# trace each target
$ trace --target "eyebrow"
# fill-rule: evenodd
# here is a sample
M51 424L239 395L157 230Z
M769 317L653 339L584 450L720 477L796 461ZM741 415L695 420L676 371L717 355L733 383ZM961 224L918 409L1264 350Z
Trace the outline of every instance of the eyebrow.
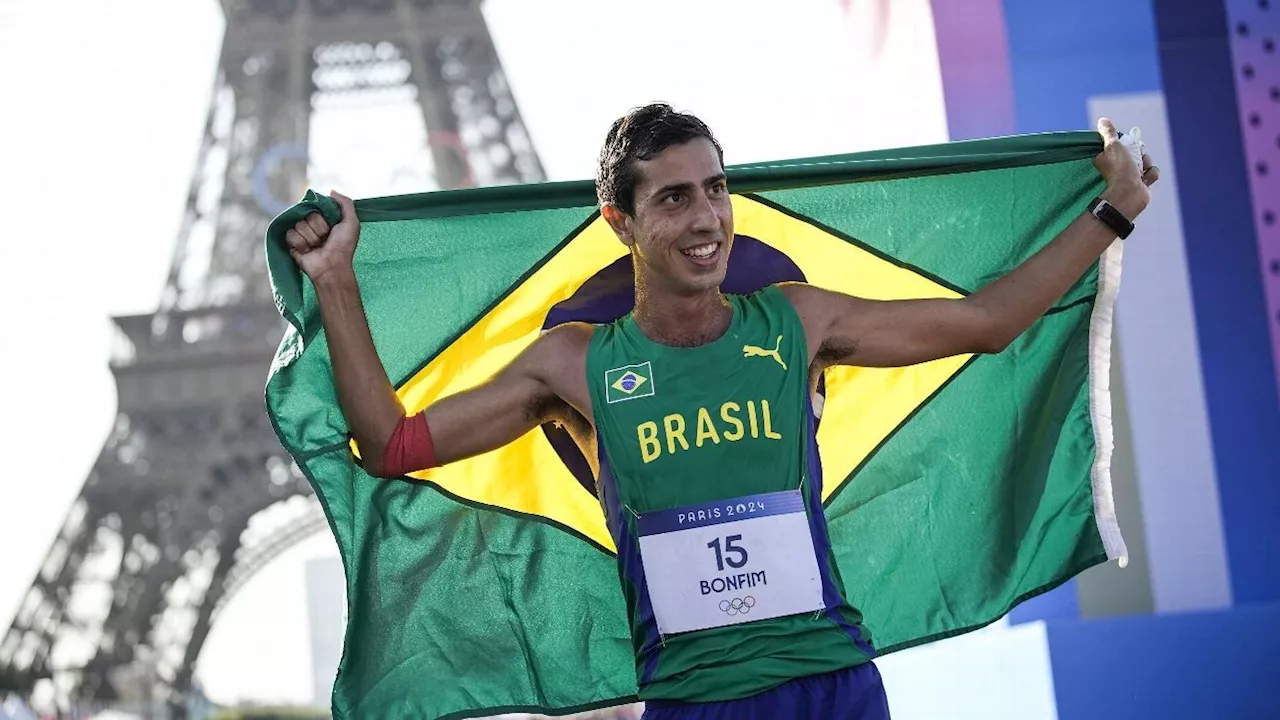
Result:
M671 192L686 192L694 188L694 184L686 182L664 186L653 193L650 197L659 197ZM723 173L719 173L705 179L702 183L704 186L727 180L727 176Z

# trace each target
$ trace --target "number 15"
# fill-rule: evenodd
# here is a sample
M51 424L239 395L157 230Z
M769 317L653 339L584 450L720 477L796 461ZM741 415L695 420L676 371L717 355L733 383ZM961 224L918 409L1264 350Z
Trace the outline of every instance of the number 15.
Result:
M723 555L721 550L720 537L707 544L708 548L714 549L716 555L717 571L723 571L726 563L733 569L741 568L748 562L748 553L742 545L734 545L735 541L741 541L742 537L739 533L724 537ZM732 557L724 557L727 555L735 555L739 558L735 561Z

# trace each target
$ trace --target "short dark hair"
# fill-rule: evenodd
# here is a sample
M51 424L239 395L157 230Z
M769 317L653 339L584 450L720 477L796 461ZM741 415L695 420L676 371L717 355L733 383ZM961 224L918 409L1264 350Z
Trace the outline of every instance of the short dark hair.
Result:
M629 215L635 216L635 190L638 183L637 161L650 159L670 146L683 144L697 138L705 138L713 144L723 167L723 151L707 125L695 116L674 111L670 105L663 103L655 103L633 109L615 121L610 128L599 156L596 184L598 200L601 205L613 203Z

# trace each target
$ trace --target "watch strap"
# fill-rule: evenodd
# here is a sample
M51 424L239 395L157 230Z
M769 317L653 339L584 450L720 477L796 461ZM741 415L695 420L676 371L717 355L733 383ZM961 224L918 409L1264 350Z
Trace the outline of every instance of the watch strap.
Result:
M1131 234L1135 226L1129 219L1106 200L1099 196L1094 198L1088 205L1088 211L1114 231L1120 239L1125 239Z

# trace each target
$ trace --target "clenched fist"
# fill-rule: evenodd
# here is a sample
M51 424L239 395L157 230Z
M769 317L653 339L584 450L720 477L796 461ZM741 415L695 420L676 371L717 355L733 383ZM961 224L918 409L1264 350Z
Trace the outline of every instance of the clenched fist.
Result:
M1150 201L1150 188L1159 178L1159 171L1148 154L1143 153L1141 171L1136 165L1128 150L1120 141L1119 134L1113 123L1108 118L1100 118L1096 127L1104 142L1104 149L1094 158L1094 164L1106 182L1108 191L1120 200L1114 204L1131 219L1147 207Z
M330 197L337 201L341 209L341 219L339 223L331 227L319 213L311 213L286 232L286 241L290 255L306 275L315 283L334 272L343 273L351 271L360 228L353 202L350 198L336 192L331 192Z

